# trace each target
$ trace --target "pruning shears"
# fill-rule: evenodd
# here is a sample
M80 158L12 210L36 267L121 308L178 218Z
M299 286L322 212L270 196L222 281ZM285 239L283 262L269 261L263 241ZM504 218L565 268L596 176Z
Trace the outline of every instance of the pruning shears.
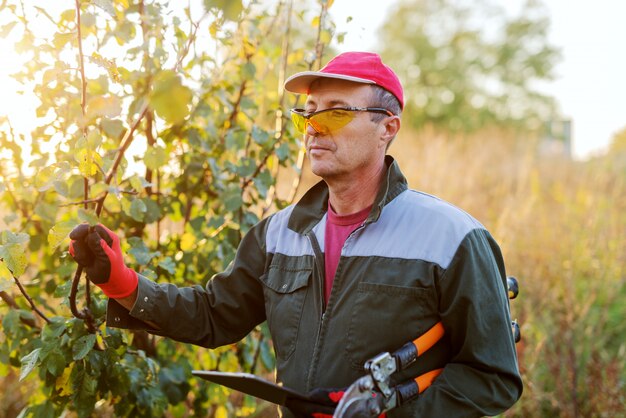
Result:
M378 417L381 413L395 408L419 396L424 390L430 386L443 369L436 369L423 374L412 380L400 384L394 387L390 386L391 375L396 372L404 370L410 366L424 353L439 341L445 333L443 323L439 322L422 335L413 341L406 344L394 353L384 352L367 361L364 366L366 374L354 382L345 392L335 411L333 418L370 418ZM519 292L519 287L516 277L508 276L507 280L508 296L510 300L516 298ZM513 321L511 325L514 338L516 343L521 339L520 330L517 321Z
M393 353L385 352L374 357L365 363L366 374L357 380L347 389L337 407L333 416L335 418L377 417L381 413L397 407L415 398L427 388L444 369L436 369L421 375L414 379L392 387L390 383L391 375L410 366L424 353L442 338L445 332L442 323L440 321L414 341L408 343Z

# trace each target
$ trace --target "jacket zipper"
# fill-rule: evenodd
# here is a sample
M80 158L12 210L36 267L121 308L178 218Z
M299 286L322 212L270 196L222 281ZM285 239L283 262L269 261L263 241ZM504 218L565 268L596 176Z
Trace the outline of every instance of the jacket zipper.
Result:
M313 354L313 358L307 374L307 387L308 387L311 382L313 371L317 364L319 356L319 344L321 332L324 324L325 314L324 285L322 254L318 241L313 231L310 231L307 235L314 252L314 257L317 268L317 273L316 275L318 295L320 300L320 310L322 313L317 332ZM311 388L306 389L310 390Z
M317 288L320 300L320 306L322 314L318 328L313 355L313 360L311 363L307 376L307 390L311 390L310 386L313 369L316 367L319 355L319 344L321 332L324 325L326 303L324 297L324 287L325 281L323 275L323 263L321 263L323 255L316 237L313 231L310 231L307 235L314 252L314 257L318 272L317 277L318 284ZM367 222L364 222L348 236L343 248L355 233L361 230L366 226Z

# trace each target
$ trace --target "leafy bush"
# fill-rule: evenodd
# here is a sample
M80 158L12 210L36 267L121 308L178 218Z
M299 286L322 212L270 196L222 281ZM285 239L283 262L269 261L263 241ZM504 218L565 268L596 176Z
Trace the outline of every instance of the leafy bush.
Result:
M290 203L293 193L278 197L275 184L279 170L297 172L300 141L286 122L288 101L282 88L285 73L319 66L325 45L334 35L334 26L327 18L328 1L319 2L313 27L308 22L311 12L293 9L292 2L279 2L270 7L253 2L205 0L204 7L171 7L162 2L102 0L77 2L75 9L57 10L58 6L18 6L11 2L2 10L3 33L21 38L15 49L29 57L27 65L13 77L37 96L37 123L28 136L16 134L8 118L0 121L0 204L4 215L0 243L0 277L2 332L0 336L0 373L13 383L16 368L25 384L18 386L16 399L1 407L9 415L23 408L21 416L48 417L72 410L80 417L95 415L135 416L248 415L256 410L255 399L233 397L226 389L189 378L192 368L270 373L275 365L271 344L265 327L259 327L240 343L215 350L205 350L136 332L127 332L105 327L106 297L82 280L67 252L67 233L80 222L103 223L122 235L129 264L148 277L181 285L202 284L213 274L224 269L231 260L243 234L267 212Z

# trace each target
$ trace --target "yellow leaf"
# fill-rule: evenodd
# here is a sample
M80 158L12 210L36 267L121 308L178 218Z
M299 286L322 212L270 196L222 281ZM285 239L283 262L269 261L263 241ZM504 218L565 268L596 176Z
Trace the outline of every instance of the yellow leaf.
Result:
M57 248L67 237L71 231L76 225L76 223L71 221L67 221L65 222L61 222L53 226L50 230L48 234L48 244L53 250Z
M217 38L217 33L220 28L220 27L217 21L215 21L210 25L209 30L209 32L212 38L215 39Z
M55 385L56 390L60 392L58 396L67 396L71 395L70 377L71 371L71 367L66 367L62 375L57 378Z
M189 113L189 107L191 103L192 93L190 89L182 84L180 77L170 70L160 72L154 79L152 91L150 97L150 104L159 116L169 123L174 124L182 122Z
M0 291L5 291L12 287L14 283L13 277L10 271L3 262L0 262Z
M118 116L121 112L121 102L119 98L115 96L96 96L91 99L87 105L87 113L88 119L99 117L105 117L112 118Z
M215 418L228 418L228 412L226 408L222 405L218 406L215 412Z
M182 235L181 240L181 242L180 247L182 251L190 251L194 249L196 244L196 239L193 233L186 232Z
M98 171L98 166L102 167L102 160L99 154L93 150L87 149L82 149L77 152L75 156L76 161L79 163L79 170L82 175L86 177L94 176Z
M244 38L243 43L243 52L245 57L249 57L255 54L256 49L255 45L251 42L250 42L248 38Z
M318 27L320 23L320 19L319 16L317 16L313 18L311 22L311 25L316 28L317 27Z
M24 247L18 243L11 243L0 246L0 258L2 258L7 268L11 271L13 276L17 277L21 276L24 272L27 265L27 260Z

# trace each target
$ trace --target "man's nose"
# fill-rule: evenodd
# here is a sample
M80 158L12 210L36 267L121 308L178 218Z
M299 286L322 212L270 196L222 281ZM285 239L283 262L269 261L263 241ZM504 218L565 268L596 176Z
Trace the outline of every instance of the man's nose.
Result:
M316 136L320 134L321 133L316 130L315 129L311 123L307 123L306 126L306 134L310 136Z

